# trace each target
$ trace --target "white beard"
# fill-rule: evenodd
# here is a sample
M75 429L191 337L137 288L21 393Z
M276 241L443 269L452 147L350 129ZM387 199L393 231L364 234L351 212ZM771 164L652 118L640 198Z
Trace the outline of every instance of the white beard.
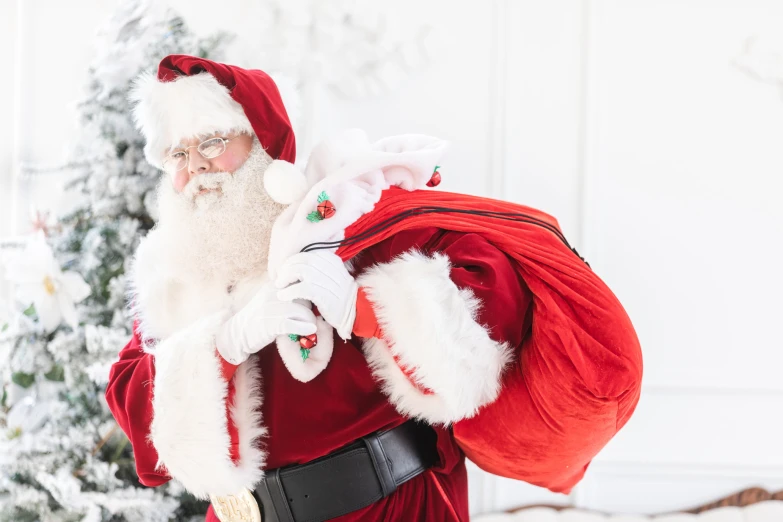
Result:
M215 280L231 284L252 273L264 272L266 268L272 225L285 207L271 199L263 187L263 175L271 160L255 137L249 157L243 165L232 174L226 172L203 174L192 179L180 194L176 192L169 178L164 178L158 186L159 221L156 227L167 252L162 253L177 270L178 277L186 281ZM197 196L201 187L221 189Z

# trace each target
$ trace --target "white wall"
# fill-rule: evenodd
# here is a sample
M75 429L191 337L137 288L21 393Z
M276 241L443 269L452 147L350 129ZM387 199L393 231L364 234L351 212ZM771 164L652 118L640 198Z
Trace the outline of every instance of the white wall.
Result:
M776 200L783 192L783 101L775 88L755 81L732 64L749 36L779 32L783 18L783 3L766 1L718 2L649 2L618 0L591 4L586 119L585 208L582 249L626 304L645 347L646 389L637 414L626 430L603 453L579 495L584 502L606 509L669 509L685 503L702 501L745 485L783 486L783 422L777 413L783 408L783 383L779 377L783 361L778 325L783 307L777 297L783 288L779 267L783 211Z
M556 215L567 236L623 301L639 332L646 358L643 398L632 421L598 457L582 484L568 497L472 471L471 504L475 512L533 503L569 503L606 510L652 512L688 507L750 485L783 488L783 381L783 343L778 333L783 282L780 272L783 180L783 99L775 86L758 81L733 64L749 37L777 33L783 25L783 3L775 0L564 0L424 1L406 0L384 5L390 17L408 16L411 24L428 23L435 27L441 53L428 67L408 77L395 91L362 101L337 99L327 91L316 93L317 109L309 129L313 139L347 126L363 126L374 139L398 132L430 133L449 139L454 145L443 166L443 188L523 202ZM0 32L0 38L20 40L25 90L16 94L22 113L18 135L0 129L1 234L8 234L10 173L15 149L21 160L50 163L60 159L75 112L67 105L77 98L89 57L90 40L97 23L117 2L70 1L67 8L52 0L26 0L21 25ZM207 17L202 2L175 1L199 31L232 26L241 30L236 60L253 60L253 21L263 14L256 1L226 0L218 14ZM22 181L17 203L24 218L29 198L55 203L58 194ZM54 85L44 76L55 59L55 71L69 74ZM0 106L3 121L13 110L4 89ZM9 8L3 3L0 24L7 25Z
M14 139L16 134L15 129L15 100L16 88L14 79L15 74L5 76L6 80L0 83L0 122L4 122L0 127L0 209L4 210L0 224L0 235L4 236L10 233L10 225L6 211L11 204L11 198L13 177L13 154L15 147ZM2 8L0 19L0 48L5 49L7 54L6 67L14 68L17 48L16 41L16 11L14 3Z
M14 170L14 165L17 161L15 154L17 148L15 139L19 132L17 131L18 111L15 110L17 89L15 84L16 70L11 75L7 75L5 81L0 82L0 144L0 238L6 237L11 234L14 228L11 217L16 214L13 209L13 195L16 191L14 185L17 174ZM0 8L0 48L5 49L7 54L6 67L14 69L17 59L17 33L16 26L17 12L15 4L8 4ZM0 268L0 315L8 298L9 285L1 276L3 271Z

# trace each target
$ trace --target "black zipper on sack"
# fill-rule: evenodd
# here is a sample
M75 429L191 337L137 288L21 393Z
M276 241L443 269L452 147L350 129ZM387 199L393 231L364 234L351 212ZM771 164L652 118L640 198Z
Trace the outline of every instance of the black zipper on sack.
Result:
M575 248L570 245L562 233L553 225L530 215L523 213L487 211L481 210L475 210L457 209L445 207L424 206L410 209L388 218L359 234L338 241L326 242L317 242L306 245L300 252L305 252L337 248L350 245L362 241L379 233L393 225L409 217L427 214L440 213L469 214L531 224L541 227L553 233L576 255L589 267L589 263L581 256Z

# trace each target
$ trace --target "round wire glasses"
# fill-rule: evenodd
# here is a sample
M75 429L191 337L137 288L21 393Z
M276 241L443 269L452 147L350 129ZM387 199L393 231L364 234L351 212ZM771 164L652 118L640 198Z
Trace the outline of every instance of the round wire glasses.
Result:
M205 140L198 145L191 146L176 150L168 155L162 163L163 169L167 172L172 174L181 170L188 165L188 149L192 148L196 148L201 155L207 159L212 159L218 157L226 151L227 143L232 140L219 137L216 137Z

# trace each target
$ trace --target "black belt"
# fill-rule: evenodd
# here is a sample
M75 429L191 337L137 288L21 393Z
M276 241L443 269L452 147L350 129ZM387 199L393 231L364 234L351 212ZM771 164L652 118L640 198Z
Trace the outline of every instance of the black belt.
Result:
M438 460L436 445L436 434L429 426L410 421L390 430L375 432L346 447L306 464L269 470L254 492L260 500L264 522L319 522L347 514L367 506L391 494L398 486L429 468Z

